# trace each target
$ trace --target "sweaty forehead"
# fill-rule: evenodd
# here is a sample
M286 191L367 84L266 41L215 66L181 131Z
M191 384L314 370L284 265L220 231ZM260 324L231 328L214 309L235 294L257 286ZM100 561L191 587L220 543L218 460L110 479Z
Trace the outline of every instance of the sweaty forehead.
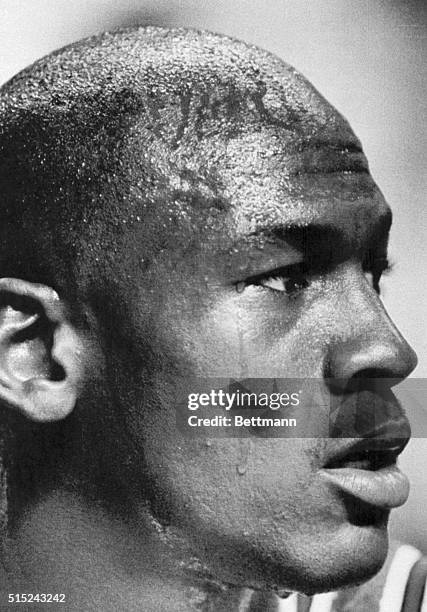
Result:
M389 215L389 208L377 186L370 175L366 159L355 137L343 139L332 138L327 140L315 138L286 140L280 131L268 129L240 137L227 145L219 173L225 200L229 202L235 232L239 235L287 225L334 225L350 234L376 223L379 218Z
M85 198L76 205L82 209L128 206L151 227L149 234L157 240L157 219L168 217L174 230L183 203L225 202L236 231L245 233L271 224L329 222L334 218L349 221L361 212L376 215L385 205L368 172L360 144L345 121L302 75L277 57L242 42L207 32L149 27L129 29L88 39L59 51L39 61L6 84L0 92L0 133L6 178L14 175L15 159L25 172L27 156L32 175L47 177L40 190L51 193L53 181L60 186L49 204L60 209L61 216L77 217L69 198L84 192ZM22 197L32 201L35 190L30 185ZM100 190L113 196L99 198ZM45 208L46 195L40 201ZM87 210L82 210L83 221Z

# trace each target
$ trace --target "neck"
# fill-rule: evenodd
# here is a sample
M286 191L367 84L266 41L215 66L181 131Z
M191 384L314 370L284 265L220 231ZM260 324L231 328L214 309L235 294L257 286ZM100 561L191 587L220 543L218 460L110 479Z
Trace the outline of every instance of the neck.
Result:
M94 609L101 609L107 612L125 609L130 612L143 609L149 612L180 612L235 611L243 612L251 608L252 590L216 582L201 565L188 546L178 538L167 535L148 513L137 521L113 517L100 506L90 505L78 495L63 491L55 491L27 508L21 517L14 532L4 545L3 560L11 592L64 593L69 611L87 609L88 601Z

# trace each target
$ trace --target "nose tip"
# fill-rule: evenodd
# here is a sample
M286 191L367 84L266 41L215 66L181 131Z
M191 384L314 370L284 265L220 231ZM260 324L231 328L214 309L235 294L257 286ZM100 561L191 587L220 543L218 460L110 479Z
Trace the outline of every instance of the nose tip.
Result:
M409 345L403 337L401 337L405 345L405 352L406 354L402 365L403 365L401 374L400 379L406 378L414 371L418 364L418 357L416 353L413 348Z
M389 316L382 302L363 278L363 282L357 283L353 275L347 285L347 291L342 293L342 311L346 316L337 317L335 329L337 334L329 346L327 368L328 377L347 383L352 379L371 377L372 378L390 379L389 384L396 384L410 375L417 365L417 355L399 331ZM354 270L350 267L346 272L350 275Z
M329 364L329 375L336 380L348 381L352 378L367 376L374 378L388 378L396 384L408 376L415 368L417 364L417 358L416 354L406 341L399 335L389 339L372 337L368 338L353 338L348 340L335 349Z

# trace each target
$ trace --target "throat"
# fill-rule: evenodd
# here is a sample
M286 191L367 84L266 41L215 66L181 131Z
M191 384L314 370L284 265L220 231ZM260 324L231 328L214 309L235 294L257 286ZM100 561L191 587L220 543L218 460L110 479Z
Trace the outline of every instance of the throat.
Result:
M38 501L21 516L16 532L9 537L3 560L8 576L11 592L51 592L55 588L66 596L67 610L74 612L86 609L88 601L94 602L94 608L110 612L125 608L129 612L139 612L142 608L148 612L170 612L172 601L174 612L251 612L261 608L252 606L259 596L250 589L217 581L183 542L179 543L176 536L159 532L159 526L154 526L153 519L136 523L131 520L126 524L106 514L104 510L89 505L78 496L58 491L44 499ZM263 595L265 600L277 601L276 595ZM263 606L263 610L274 610L277 608Z

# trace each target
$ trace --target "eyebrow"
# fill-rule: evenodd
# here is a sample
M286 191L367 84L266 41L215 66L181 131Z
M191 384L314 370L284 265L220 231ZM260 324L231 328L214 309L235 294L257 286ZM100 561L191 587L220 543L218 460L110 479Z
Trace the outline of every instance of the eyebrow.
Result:
M281 246L285 243L303 254L308 263L320 267L327 266L352 252L362 253L368 256L375 252L386 253L389 233L392 221L392 214L390 208L385 212L380 214L365 234L362 242L356 234L350 235L348 231L334 225L319 223L274 225L276 226L267 225L247 234L244 240L250 242L254 239L259 239L266 243L275 243Z

